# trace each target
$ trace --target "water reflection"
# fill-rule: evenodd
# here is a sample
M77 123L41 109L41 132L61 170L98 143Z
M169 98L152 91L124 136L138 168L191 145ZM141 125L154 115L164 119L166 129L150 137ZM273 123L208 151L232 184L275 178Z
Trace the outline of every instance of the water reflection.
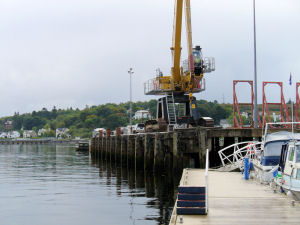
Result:
M180 179L180 174L176 175L170 171L162 171L158 174L140 169L135 170L126 166L121 166L114 161L92 158L91 160L93 165L99 169L99 177L106 180L106 186L115 187L116 195L120 197L125 196L130 196L130 202L129 204L131 209L130 218L133 222L144 220L145 221L156 221L156 224L168 224L173 208L177 193L175 193ZM137 208L142 204L147 206L145 208L158 210L158 215L151 210L141 217L137 216L135 212L141 210Z
M157 175L150 172L145 173L143 169L130 169L125 165L121 167L116 161L92 159L87 153L76 153L73 146L57 145L14 145L12 146L0 146L0 208L1 224L20 224L27 225L41 224L45 225L60 224L84 225L89 224L167 224L173 207L180 175L175 176L172 172L163 171Z

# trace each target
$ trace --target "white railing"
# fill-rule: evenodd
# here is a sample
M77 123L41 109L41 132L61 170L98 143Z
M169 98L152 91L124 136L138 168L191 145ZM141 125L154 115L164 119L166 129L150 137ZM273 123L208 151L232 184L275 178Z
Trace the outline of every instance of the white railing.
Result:
M204 59L204 73L209 73L215 71L215 59L212 57L207 57L205 58Z
M209 161L209 151L207 148L206 157L206 162L205 177L205 183L206 181L205 188L205 197L206 211L206 215L208 212L208 177Z
M241 171L243 168L243 161L246 156L252 159L261 152L261 146L262 142L252 141L250 142L242 142L233 144L220 150L219 151L218 153L222 163L223 167L228 166L234 166L240 169Z

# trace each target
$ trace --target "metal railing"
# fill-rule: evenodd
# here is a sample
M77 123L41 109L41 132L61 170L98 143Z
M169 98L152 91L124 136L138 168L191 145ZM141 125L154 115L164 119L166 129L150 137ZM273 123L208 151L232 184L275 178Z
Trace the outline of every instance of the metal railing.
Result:
M204 64L203 62L204 66L204 73L209 73L213 71L215 71L215 59L212 57L207 57L205 58L204 59Z
M147 95L154 95L156 94L160 95L173 90L173 83L170 84L171 89L162 89L161 84L158 78L153 78L144 83L144 94Z
M223 167L230 166L234 166L240 169L241 170L243 170L243 161L245 157L249 157L249 158L253 159L255 155L258 155L261 151L261 146L262 142L252 141L250 142L242 142L233 144L218 151L219 156L221 160ZM229 152L228 156L225 152Z
M209 161L209 151L207 148L206 157L206 161L205 176L205 183L206 181L205 188L205 203L206 209L205 207L206 213L207 214L208 212L208 208L209 204L208 203L208 186L209 188L208 181L208 177Z

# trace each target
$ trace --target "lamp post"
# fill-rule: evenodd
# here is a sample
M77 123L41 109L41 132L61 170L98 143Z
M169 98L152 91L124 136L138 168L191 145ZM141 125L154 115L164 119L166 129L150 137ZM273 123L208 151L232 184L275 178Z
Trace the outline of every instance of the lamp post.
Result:
M130 68L128 72L128 73L130 77L130 131L132 134L132 74L134 73L132 68Z
M256 53L256 21L255 4L255 0L253 0L253 11L254 33L254 93L254 127L257 128L258 126L258 115L257 98L257 70Z

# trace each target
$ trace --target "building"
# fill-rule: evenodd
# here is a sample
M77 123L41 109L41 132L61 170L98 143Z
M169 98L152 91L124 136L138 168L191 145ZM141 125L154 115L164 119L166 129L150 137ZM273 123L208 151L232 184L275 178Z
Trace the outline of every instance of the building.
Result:
M43 129L39 129L38 132L38 136L41 136L45 133L50 132L50 128L46 129L42 128Z
M19 138L20 137L20 133L17 131L9 131L7 134L7 138Z
M228 128L233 126L231 125L230 125L226 119L221 119L220 122L220 126L223 128Z
M30 138L37 137L37 135L35 131L31 130L24 130L23 133L23 138Z
M13 122L9 120L7 121L6 121L4 125L5 125L5 129L9 130L13 129Z
M1 132L0 134L0 138L7 138L7 133L5 132Z
M71 138L71 135L67 132L69 132L69 129L67 128L57 128L56 131L56 138L58 139L67 138Z
M135 119L150 119L151 117L151 115L149 111L147 110L138 110L133 117Z

